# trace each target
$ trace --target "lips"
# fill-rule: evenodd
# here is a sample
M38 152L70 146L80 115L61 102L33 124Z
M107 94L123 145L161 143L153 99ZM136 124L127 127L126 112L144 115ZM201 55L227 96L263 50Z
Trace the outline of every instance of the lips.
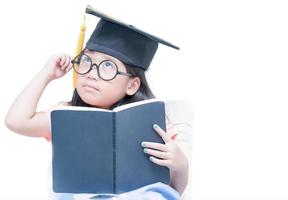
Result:
M84 84L83 87L87 89L92 89L97 91L101 90L97 87L89 84Z

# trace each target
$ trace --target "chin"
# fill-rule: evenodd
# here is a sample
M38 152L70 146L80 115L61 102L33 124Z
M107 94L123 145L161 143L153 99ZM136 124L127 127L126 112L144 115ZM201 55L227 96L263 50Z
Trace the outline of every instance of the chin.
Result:
M94 96L91 96L85 95L80 98L86 103L94 107L101 108L109 108L105 103L98 98Z
M108 96L103 94L103 93L100 94L96 92L91 92L86 90L82 90L82 88L79 88L77 91L82 100L86 103L94 107L102 108L107 109L111 108L111 106L112 106L119 101L120 97L115 98L115 96L108 95Z
M95 97L94 98L85 96L80 98L86 103L93 106L98 107L102 104L98 101L97 101Z

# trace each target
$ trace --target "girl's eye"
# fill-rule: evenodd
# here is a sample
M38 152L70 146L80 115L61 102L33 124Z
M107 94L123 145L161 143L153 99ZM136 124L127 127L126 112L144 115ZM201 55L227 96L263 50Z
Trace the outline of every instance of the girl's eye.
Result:
M115 64L109 61L106 61L102 63L103 67L108 68L115 68Z
M86 56L82 56L81 59L81 63L90 63L90 59Z

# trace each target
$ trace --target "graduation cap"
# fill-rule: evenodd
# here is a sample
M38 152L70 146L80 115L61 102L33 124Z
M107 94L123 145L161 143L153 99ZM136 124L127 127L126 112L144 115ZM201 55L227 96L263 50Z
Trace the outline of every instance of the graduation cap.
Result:
M120 60L124 63L134 67L142 68L143 70L147 70L157 50L159 42L160 43L178 50L180 48L162 39L151 34L145 32L137 28L132 25L127 24L119 20L109 16L95 9L88 5L85 12L92 15L101 18L92 34L86 44L86 48L90 50L95 51L101 52L112 56ZM79 39L78 45L77 49L79 54L79 41L83 46L83 41L84 35L82 34L82 39ZM81 30L83 34L85 30L82 24Z

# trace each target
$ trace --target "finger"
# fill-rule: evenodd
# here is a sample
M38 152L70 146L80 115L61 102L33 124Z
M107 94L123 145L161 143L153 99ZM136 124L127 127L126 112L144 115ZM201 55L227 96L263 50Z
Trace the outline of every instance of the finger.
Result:
M153 156L158 158L165 159L171 159L170 153L166 152L159 151L151 149L145 148L143 150L144 154L145 153Z
M63 64L61 68L63 71L66 71L67 66L68 68L69 62L68 64L69 58L66 54L65 56L65 59Z
M65 71L66 69L69 65L71 63L71 59L69 55L66 55L66 59L64 65Z
M170 164L170 160L165 160L156 158L152 156L149 157L150 161L151 161L156 164L162 166L169 166Z
M70 71L73 67L73 64L71 62L67 68L66 67L66 72Z
M61 58L60 64L62 71L63 69L63 67L66 60L66 56L63 54L62 56L61 54L60 60Z
M61 57L55 57L55 63L57 67L61 67Z
M175 139L178 134L178 132L174 125L170 124L169 123L166 127L166 131L169 136L172 140L176 140Z
M161 128L156 124L154 124L153 127L156 132L160 135L165 143L171 142L171 139L167 133Z
M141 143L142 147L146 147L147 148L159 150L165 152L167 151L167 148L164 144L152 142L143 142Z

